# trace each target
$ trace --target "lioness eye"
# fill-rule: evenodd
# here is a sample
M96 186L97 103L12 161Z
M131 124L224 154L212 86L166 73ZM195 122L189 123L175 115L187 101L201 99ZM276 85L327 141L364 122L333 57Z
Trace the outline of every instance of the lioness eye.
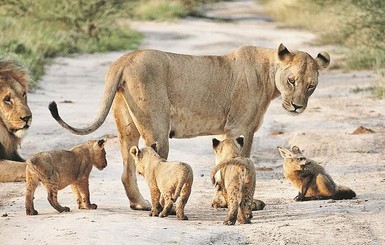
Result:
M315 85L312 85L312 84L308 86L308 90L312 90L315 89Z
M12 103L11 102L11 97L9 96L5 96L4 98L4 102L8 104Z
M305 157L298 157L297 159L300 161L302 161L306 159Z
M295 86L295 80L291 78L287 78L289 79L287 81L290 85Z

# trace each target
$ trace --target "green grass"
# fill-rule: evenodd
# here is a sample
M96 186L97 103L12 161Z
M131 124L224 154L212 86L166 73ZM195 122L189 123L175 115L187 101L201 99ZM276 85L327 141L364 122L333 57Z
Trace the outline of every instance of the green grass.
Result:
M33 88L44 73L44 66L53 57L70 55L76 53L83 53L104 52L114 50L123 50L136 49L143 36L124 25L118 21L127 17L126 11L131 10L131 4L123 0L113 0L109 1L97 0L86 1L56 0L40 0L31 5L29 0L8 0L0 2L0 57L15 59L30 71L35 83L29 85Z
M134 14L135 18L143 20L169 21L181 18L186 17L189 13L188 9L183 6L180 2L174 1L151 0L149 1L141 1L139 5L135 9Z

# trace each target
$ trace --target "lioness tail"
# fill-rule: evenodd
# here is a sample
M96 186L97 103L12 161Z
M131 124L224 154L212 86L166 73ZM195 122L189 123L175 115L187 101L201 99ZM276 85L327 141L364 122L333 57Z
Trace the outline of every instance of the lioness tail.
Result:
M53 118L64 128L75 134L80 135L86 135L91 133L98 129L104 122L108 114L111 107L117 90L121 84L121 81L123 74L122 68L114 76L113 82L108 80L108 74L106 77L107 81L106 82L106 86L102 103L102 106L100 107L98 115L94 121L91 125L85 128L75 128L71 126L62 119L59 114L58 110L57 105L54 101L49 104L49 109Z

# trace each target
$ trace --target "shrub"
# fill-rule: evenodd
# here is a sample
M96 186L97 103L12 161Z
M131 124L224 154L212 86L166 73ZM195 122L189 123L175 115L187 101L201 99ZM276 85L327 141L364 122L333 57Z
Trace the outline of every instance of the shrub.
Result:
M31 0L7 0L1 2L0 17L0 49L4 52L1 56L17 59L31 71L34 80L38 80L43 73L43 68L49 59L56 56L65 55L81 52L102 52L110 50L114 50L131 49L137 47L142 35L117 22L122 18L126 17L126 13L131 11L132 5L131 1L117 0L97 0L83 1L61 0L44 0L34 1L32 5Z

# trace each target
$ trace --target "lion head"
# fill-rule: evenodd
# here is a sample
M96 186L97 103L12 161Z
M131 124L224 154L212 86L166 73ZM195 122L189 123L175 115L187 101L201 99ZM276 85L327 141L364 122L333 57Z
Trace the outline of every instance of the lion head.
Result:
M316 89L318 81L319 70L326 68L330 62L330 58L328 53L324 52L319 53L315 59L308 54L300 51L290 52L282 43L278 49L278 58L281 63L281 69L278 70L275 76L275 80L276 86L282 96L283 100L282 105L284 109L291 113L296 114L302 113L307 108L308 99Z
M17 152L17 147L20 143L22 138L24 137L32 122L32 114L27 104L28 83L30 80L28 73L15 63L11 61L1 60L0 63L0 145L0 159L4 159L20 161L22 160Z

